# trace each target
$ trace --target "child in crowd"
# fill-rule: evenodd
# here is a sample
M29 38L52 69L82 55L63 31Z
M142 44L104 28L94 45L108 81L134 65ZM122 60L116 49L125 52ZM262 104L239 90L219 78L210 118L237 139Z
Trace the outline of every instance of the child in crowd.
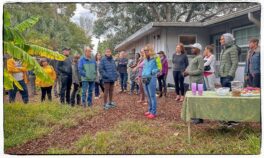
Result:
M48 96L48 100L51 101L52 101L52 93L51 95L52 89L53 84L54 86L54 82L56 79L56 72L55 72L53 67L50 65L48 63L46 58L44 58L40 60L40 64L43 68L44 72L51 78L52 82L46 82L37 77L36 80L36 86L39 86L41 89L41 102L45 101L46 95Z
M130 72L130 77L131 85L130 94L131 96L134 92L135 86L136 88L136 93L138 96L139 90L139 86L136 81L136 79L138 75L138 70L133 71L133 70L137 65L139 61L140 55L141 54L137 53L135 58L137 58L129 64Z
M81 77L79 73L78 67L78 63L80 58L80 56L81 55L77 54L73 57L72 66L72 76L73 90L71 94L71 106L74 106L75 104L75 99L76 97L76 102L79 106L80 104L81 97L80 94L80 88L82 84L81 81Z

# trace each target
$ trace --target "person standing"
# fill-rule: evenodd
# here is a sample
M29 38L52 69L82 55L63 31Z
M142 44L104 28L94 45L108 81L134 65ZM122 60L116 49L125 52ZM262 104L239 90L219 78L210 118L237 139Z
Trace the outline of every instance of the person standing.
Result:
M71 106L73 106L77 103L78 106L80 103L81 97L79 93L78 93L80 88L82 84L81 81L81 77L78 69L78 65L80 57L80 56L81 55L78 54L74 55L72 63L72 76L73 90L71 94ZM76 98L76 102L75 101Z
M112 53L110 49L108 47L105 52L105 57L103 57L101 61L99 66L99 70L103 80L104 84L104 109L107 110L111 108L116 106L114 102L113 102L114 84L117 79L118 76L115 62L112 56Z
M216 60L214 54L213 56L213 51L214 49L212 45L208 45L205 47L204 54L204 79L206 87L206 90L213 91L215 90L215 62Z
M224 33L220 38L220 43L222 47L222 50L220 54L220 66L219 70L220 80L222 87L229 87L231 91L231 80L232 82L235 77L235 75L238 65L238 52L237 47L235 44L235 40L232 34L228 33ZM223 121L222 123L224 126L231 127L238 124L238 122L232 121L227 121L229 122Z
M184 99L184 79L183 72L185 71L189 64L187 55L185 53L185 49L183 44L181 43L176 46L176 51L173 55L172 64L173 62L173 75L175 86L176 95L177 95L175 100L177 101L181 101L181 103Z
M256 87L260 88L260 53L259 40L255 38L254 38L249 41L249 49L246 61L245 72L245 79L249 85L247 86Z
M118 71L120 76L120 84L121 88L120 92L126 92L127 90L127 83L128 77L127 68L128 60L125 56L125 52L123 50L120 54L120 57L117 64L118 65L117 68Z
M36 90L36 85L35 84L36 78L35 74L33 70L29 70L31 71L28 71L28 76L31 92L31 96L34 97L34 95L37 95Z
M92 60L91 51L93 50L89 47L88 47L86 48L85 49L85 53L83 57L81 57L81 58L78 65L79 72L81 76L82 84L82 104L85 108L86 106L86 100L87 98L87 103L89 107L92 106L92 100L94 85L96 79L97 73L97 69L96 62L93 58ZM86 99L86 94L88 90L88 96Z
M36 85L40 87L41 89L41 102L45 101L46 97L46 95L48 96L48 100L51 101L52 101L52 87L54 84L55 79L56 81L56 72L55 72L53 67L52 66L48 64L48 62L46 58L44 58L40 60L40 64L42 67L45 73L49 76L52 81L52 82L49 83L41 80L41 79L37 77L36 80Z
M100 92L99 87L100 87L102 92L104 92L104 87L102 78L99 71L99 68L98 68L100 64L101 58L101 54L99 53L98 52L95 56L95 58L97 66L97 75L95 83L95 99L99 99L100 97Z
M157 76L156 78L157 73L161 71L162 69L162 65L159 57L156 57L156 55L151 45L148 45L144 47L145 56L144 65L142 73L142 79L145 92L148 98L148 111L143 114L147 117L147 118L152 119L156 117L157 100L156 99L156 86Z
M138 96L139 90L139 86L137 82L136 83L136 79L138 75L138 70L133 71L133 70L137 65L139 61L140 55L139 53L136 53L135 58L135 60L131 61L129 65L130 73L130 81L131 85L130 90L130 94L131 96L134 92L135 86L136 88L136 93Z
M134 71L138 71L138 74L136 78L137 81L139 86L140 100L136 102L139 103L144 103L142 104L146 105L149 103L145 102L145 95L142 79L142 73L144 65L145 54L144 49L143 47L140 52L140 56L139 61L137 65L133 70Z
M166 96L167 91L166 80L168 72L168 61L166 56L164 52L162 51L158 52L158 53L161 60L162 66L162 71L158 73L158 77L159 89L159 93L160 91L159 97L162 97L163 93L162 89L164 88L164 96Z
M21 86L23 89L24 90L20 90L14 83L13 85L13 89L9 90L8 95L9 93L9 101L10 103L15 102L16 94L18 90L21 95L24 103L25 104L27 104L29 100L28 91L26 83L28 83L27 74L26 76L27 71L26 67L23 66L21 61L17 60L16 60L13 58L9 58L7 61L7 70L15 79Z
M222 87L227 87L231 88L231 81L233 81L238 65L238 55L237 46L234 44L235 40L232 34L228 33L226 33L222 35L220 39L220 43L222 47L222 50L220 54L220 66L219 70L220 80Z
M64 55L67 58L63 61L58 61L57 65L57 69L60 76L61 83L60 92L60 101L63 105L65 102L66 99L66 103L70 105L70 94L72 82L72 66L71 68L72 62L72 57L70 55L70 48L65 48L62 50Z
M204 64L203 58L201 54L200 53L202 49L202 46L198 43L196 43L191 46L192 48L192 52L195 56L194 57L191 61L189 66L189 70L185 70L183 73L184 77L185 76L189 75L190 84L193 83L199 84L203 84L203 80ZM203 120L198 118L192 118L192 122L196 124L203 123Z

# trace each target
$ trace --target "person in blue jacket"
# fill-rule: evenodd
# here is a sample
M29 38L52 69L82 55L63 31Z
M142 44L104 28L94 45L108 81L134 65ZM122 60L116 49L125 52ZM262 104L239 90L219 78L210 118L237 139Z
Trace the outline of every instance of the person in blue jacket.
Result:
M154 51L152 46L150 45L148 45L144 47L145 56L144 65L142 73L142 80L144 89L146 94L148 98L148 111L143 114L147 117L147 118L152 119L156 117L156 109L157 105L156 94L156 88L157 74L162 70L162 66L161 62L160 57L156 56L156 54Z
M91 53L91 49L92 48L88 47L86 48L85 49L85 54L80 60L78 65L78 69L81 76L82 86L82 104L85 108L86 106L86 95L88 89L88 93L87 102L89 107L92 106L92 98L94 86L97 74L97 68L96 61L92 58Z
M117 74L117 68L114 59L113 59L111 50L108 47L105 52L105 57L102 58L99 67L99 71L102 77L104 84L104 109L106 110L108 109L116 106L113 100L114 84L117 79L118 75ZM108 99L108 95L109 97L109 102Z

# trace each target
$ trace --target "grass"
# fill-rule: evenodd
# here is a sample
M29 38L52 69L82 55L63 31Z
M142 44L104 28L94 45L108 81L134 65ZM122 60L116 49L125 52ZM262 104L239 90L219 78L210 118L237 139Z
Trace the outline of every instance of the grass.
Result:
M6 104L4 106L4 145L5 149L21 144L33 139L38 138L48 133L53 131L56 127L69 128L78 125L78 120L85 117L91 117L97 114L99 110L98 108L94 108L93 110L87 109L84 110L82 107L77 107L63 106L57 103L52 102L52 103L49 102L45 103L37 103L25 105L20 103Z
M77 141L75 143L71 149L59 149L53 150L52 154L63 154L65 150L70 153L75 154L260 154L260 129L254 129L248 125L240 126L234 129L222 129L216 126L192 130L192 144L187 144L187 131L186 126L182 123L169 123L166 125L160 125L153 123L148 124L148 122L140 121L127 120L119 122L113 129L106 131L98 131L95 135L87 134L82 137Z

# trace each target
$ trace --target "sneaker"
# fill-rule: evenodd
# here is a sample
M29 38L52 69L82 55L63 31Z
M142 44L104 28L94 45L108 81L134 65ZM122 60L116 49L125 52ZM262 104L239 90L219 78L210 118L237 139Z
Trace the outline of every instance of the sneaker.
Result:
M147 116L151 114L150 112L146 112L145 111L144 116Z
M156 94L156 97L160 96L158 95L160 94Z
M99 99L99 97L95 97L94 99Z
M117 105L113 102L111 102L107 104L111 106L111 107L115 107Z
M105 104L104 107L105 110L107 110L111 108L111 105L107 104Z
M203 123L203 119L192 119L192 123L195 124L199 124Z
M157 116L155 115L150 113L150 114L146 116L146 117L150 119L153 119Z
M119 93L125 92L123 90L119 90Z

